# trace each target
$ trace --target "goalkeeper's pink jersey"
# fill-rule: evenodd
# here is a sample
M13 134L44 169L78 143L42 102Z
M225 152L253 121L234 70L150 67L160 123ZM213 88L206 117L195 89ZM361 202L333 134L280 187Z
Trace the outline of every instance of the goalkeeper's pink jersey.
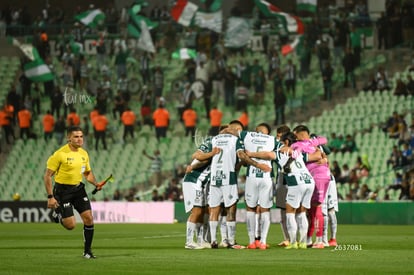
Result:
M310 154L315 152L317 146L326 144L328 140L324 137L318 136L320 137L312 138L314 139L304 140L298 141L292 144L291 147L293 149L301 152ZM314 178L330 178L330 170L328 164L319 164L315 162L309 162L305 164L307 165L306 166Z

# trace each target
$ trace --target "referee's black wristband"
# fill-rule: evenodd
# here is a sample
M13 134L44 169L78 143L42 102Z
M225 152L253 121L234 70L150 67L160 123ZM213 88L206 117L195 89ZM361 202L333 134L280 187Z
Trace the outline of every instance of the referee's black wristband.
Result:
M53 198L53 194L52 196L51 194L46 197L49 199Z

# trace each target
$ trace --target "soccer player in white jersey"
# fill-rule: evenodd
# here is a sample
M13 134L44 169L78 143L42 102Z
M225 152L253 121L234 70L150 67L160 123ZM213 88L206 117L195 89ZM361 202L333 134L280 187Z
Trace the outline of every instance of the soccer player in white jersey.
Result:
M212 138L211 145L205 149L208 153L199 150L195 156L199 161L203 161L212 157L211 165L210 188L208 203L210 207L210 228L212 248L218 248L216 232L217 234L218 219L220 211L220 204L223 199L227 211L227 220L228 248L237 249L245 248L243 246L236 244L235 240L236 230L236 214L238 198L237 178L236 171L236 165L238 161L238 155L241 159L245 159L244 148L240 139L233 135L222 133ZM262 163L257 162L250 159L250 163L265 171L270 171L271 168ZM242 130L244 126L238 121L232 121L228 126L232 128Z
M286 221L286 204L287 186L284 180L282 171L278 168L276 177L275 198L275 202L276 208L280 209L281 220L280 223L283 236L283 240L277 245L279 246L285 247L290 244L289 239L289 235L287 230ZM280 141L281 136L289 132L290 132L290 128L286 125L281 125L276 130L276 141Z
M263 250L267 249L267 237L270 226L270 209L273 204L273 184L271 172L265 172L253 166L249 165L247 167L245 196L246 206L246 222L249 239L249 244L246 248L253 249L259 248ZM245 150L254 152L263 151L274 151L278 143L274 137L269 135L271 130L270 126L265 123L261 123L256 128L256 132L243 131L239 133L244 145ZM270 160L254 159L255 161L263 163L270 167L272 166ZM258 206L260 209L260 225L256 223L256 214ZM260 241L256 239L256 227L260 227Z
M335 179L333 175L331 175L331 180L328 189L323 208L324 219L324 223L323 242L325 246L336 246L337 244L336 238L337 228L337 223L336 212L339 212L338 201L336 183ZM328 224L330 229L330 238L328 242Z
M210 165L208 161L203 164L197 160L193 160L184 177L183 182L183 191L186 213L191 212L188 218L186 228L186 239L185 248L190 249L200 249L205 248L199 243L203 238L197 238L199 242L194 242L194 236L198 237L198 234L203 223L203 219L205 210L206 203L204 194L205 186L209 179L210 173Z
M295 159L291 158L287 153L276 152L278 163L282 169L288 190L286 200L286 211L287 227L289 235L290 243L286 248L287 249L307 248L307 242L308 220L306 214L306 210L311 208L311 200L315 186L315 181L306 167L305 163L308 155L304 154L298 155ZM289 146L296 141L296 135L290 132L281 137L281 141L284 142L285 146ZM297 242L297 234L299 231L299 242Z
M299 154L295 153L293 158L288 155L293 153L293 151L288 149L282 151L280 147L275 150L270 152L248 152L248 156L269 159L275 159L283 174L287 185L286 208L286 213L287 227L289 238L289 245L286 246L287 249L296 248L307 248L306 239L307 238L308 222L306 215L306 209L310 209L310 204L315 184L313 179L306 167L304 160L318 160L322 157L320 152L316 152L310 155L306 154ZM281 137L281 141L285 143L285 148L289 148L290 144L297 139L294 134L290 132ZM299 245L297 241L297 234L299 228Z

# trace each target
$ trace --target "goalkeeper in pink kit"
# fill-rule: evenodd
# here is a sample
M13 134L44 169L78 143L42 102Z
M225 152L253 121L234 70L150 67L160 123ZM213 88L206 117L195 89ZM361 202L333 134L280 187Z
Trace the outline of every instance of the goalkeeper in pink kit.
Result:
M309 212L309 219L310 217L308 236L308 245L312 245L312 237L315 230L316 230L316 240L312 247L315 248L324 248L323 240L322 239L323 235L324 217L322 211L322 204L324 201L329 184L330 178L330 171L327 158L325 157L317 162L311 162L305 163L315 182L315 187L311 203L311 208ZM293 131L299 141L291 145L294 150L305 153L313 153L317 150L319 150L318 147L327 143L327 139L323 137L319 137L311 138L308 127L299 124Z

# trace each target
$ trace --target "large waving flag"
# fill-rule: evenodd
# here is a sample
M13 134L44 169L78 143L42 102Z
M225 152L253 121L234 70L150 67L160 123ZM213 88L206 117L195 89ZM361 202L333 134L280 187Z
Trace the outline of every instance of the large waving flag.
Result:
M306 11L310 12L315 13L317 9L317 0L296 0L297 6L297 10L300 11Z
M40 57L36 48L32 47L32 49L33 61L27 62L29 63L24 64L24 75L29 79L34 82L43 82L50 81L54 79L54 75L49 68Z
M265 16L272 17L276 17L280 19L284 25L286 30L291 33L303 34L304 32L304 27L303 23L297 16L291 15L282 11L282 10L268 2L263 0L254 0L256 4L259 9Z
M75 19L85 25L91 28L94 28L103 23L106 17L104 13L99 9L94 9L96 10L92 10L86 11L75 16Z
M180 24L181 24L185 26L189 26L193 17L196 12L198 8L198 6L192 3L187 0L178 0L175 5L171 10L171 14L172 18Z
M141 21L141 31L142 31L138 41L137 47L145 51L152 52L150 53L155 53L155 48L152 39L145 21L143 21L145 20Z
M250 20L245 18L237 17L230 17L227 22L227 28L225 36L224 45L225 47L236 48L244 47L250 40L253 34L253 31L251 27Z
M222 12L221 10L218 11L213 13L197 12L195 16L195 24L202 28L206 28L214 31L218 33L222 33L222 25L223 21Z

